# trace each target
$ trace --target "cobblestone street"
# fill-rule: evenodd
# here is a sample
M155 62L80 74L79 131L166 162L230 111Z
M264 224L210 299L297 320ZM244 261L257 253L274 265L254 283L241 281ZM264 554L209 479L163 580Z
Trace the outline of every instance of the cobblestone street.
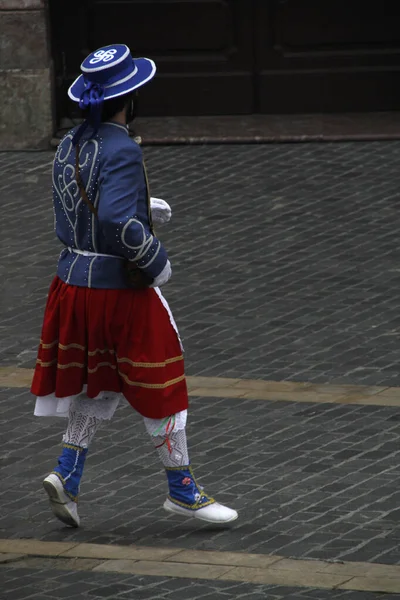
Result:
M294 144L242 146L154 147L145 149L153 194L171 201L174 211L172 224L159 231L170 252L175 274L166 292L178 320L185 343L189 374L378 385L400 385L397 333L399 327L400 281L398 235L400 221L398 202L400 142L375 142L338 144ZM0 360L5 364L33 365L45 296L60 247L53 234L50 200L50 153L4 153L0 155L2 213L2 275Z
M235 398L233 394L192 396L188 432L192 461L201 482L211 494L240 511L239 520L227 530L169 516L162 509L166 488L165 477L138 416L126 405L120 406L114 419L100 430L93 443L84 476L80 503L81 529L65 529L51 515L40 482L55 465L65 421L33 418L33 400L24 384L0 388L0 434L3 446L0 456L0 540L31 540L209 551L220 553L244 553L316 561L339 561L400 566L400 457L400 373L399 350L400 308L399 226L400 142L145 147L152 194L172 203L172 223L157 232L168 248L175 275L164 289L182 334L189 376L329 384L335 389L352 384L354 395L367 393L365 386L387 389L399 405L366 404L295 400ZM30 369L34 367L44 305L60 246L54 237L51 201L51 152L0 153L1 244L0 263L0 367ZM400 600L400 584L383 590L378 581L368 587L309 584L291 572L288 587L252 580L230 581L223 576L191 577L190 563L185 577L94 571L98 563L82 568L41 556L0 563L0 600L115 599L238 600L378 600L386 590L390 600Z

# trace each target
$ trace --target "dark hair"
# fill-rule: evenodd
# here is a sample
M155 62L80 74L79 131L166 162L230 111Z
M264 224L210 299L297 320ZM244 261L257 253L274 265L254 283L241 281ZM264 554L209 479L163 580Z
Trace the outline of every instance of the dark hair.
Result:
M132 98L133 94L132 92L127 94L105 101L103 105L101 121L103 122L112 119L116 114L124 109L130 102Z
M131 92L108 100L105 100L103 105L101 119L102 122L108 121L112 119L117 113L122 111L130 102L135 92ZM85 109L82 113L83 118L86 119L89 117L89 109Z

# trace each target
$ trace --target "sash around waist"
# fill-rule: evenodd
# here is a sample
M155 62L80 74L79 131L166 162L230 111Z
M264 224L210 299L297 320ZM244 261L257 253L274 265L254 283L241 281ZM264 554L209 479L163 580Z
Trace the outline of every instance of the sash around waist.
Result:
M98 257L113 258L121 260L125 260L125 258L120 256L115 255L92 252L84 250L82 250L70 247L66 247L67 250L71 253L73 253L87 257Z
M65 247L59 257L57 273L58 277L67 284L83 287L107 289L123 289L131 287L127 280L125 258L120 256L93 252Z

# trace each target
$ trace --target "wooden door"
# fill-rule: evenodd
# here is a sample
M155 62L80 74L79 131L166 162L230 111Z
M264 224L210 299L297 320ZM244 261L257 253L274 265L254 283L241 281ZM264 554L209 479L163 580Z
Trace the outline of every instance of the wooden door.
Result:
M79 73L80 64L91 50L88 46L88 31L89 27L88 20L87 0L49 0L50 39L52 60L52 67L54 86L56 122L58 127L64 118L70 119L80 115L77 106L68 98L67 90Z
M100 46L115 43L127 43L134 56L148 56L157 62L158 72L153 81L141 91L140 115L204 115L266 113L296 113L398 110L400 102L400 2L396 0L243 0L50 0L50 13L58 118L77 115L77 109L66 97L67 88L79 72L79 65L88 53Z
M274 0L255 0L255 36L256 40L255 65L256 74L255 111L263 113L296 113L391 110L398 109L400 104L400 2L396 0Z
M89 0L88 7L90 23L89 34L89 44L91 48L113 43L126 43L131 49L133 56L147 56L156 62L158 69L155 79L141 91L140 114L163 115L236 114L251 113L253 109L253 19L252 12L253 0Z

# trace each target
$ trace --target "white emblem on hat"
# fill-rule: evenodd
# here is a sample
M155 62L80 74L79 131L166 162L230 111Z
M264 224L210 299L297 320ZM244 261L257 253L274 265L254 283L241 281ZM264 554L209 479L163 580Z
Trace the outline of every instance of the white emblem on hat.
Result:
M113 59L115 54L117 53L117 49L108 49L106 50L99 50L94 53L94 58L90 59L90 64L96 64L100 62L108 62Z

